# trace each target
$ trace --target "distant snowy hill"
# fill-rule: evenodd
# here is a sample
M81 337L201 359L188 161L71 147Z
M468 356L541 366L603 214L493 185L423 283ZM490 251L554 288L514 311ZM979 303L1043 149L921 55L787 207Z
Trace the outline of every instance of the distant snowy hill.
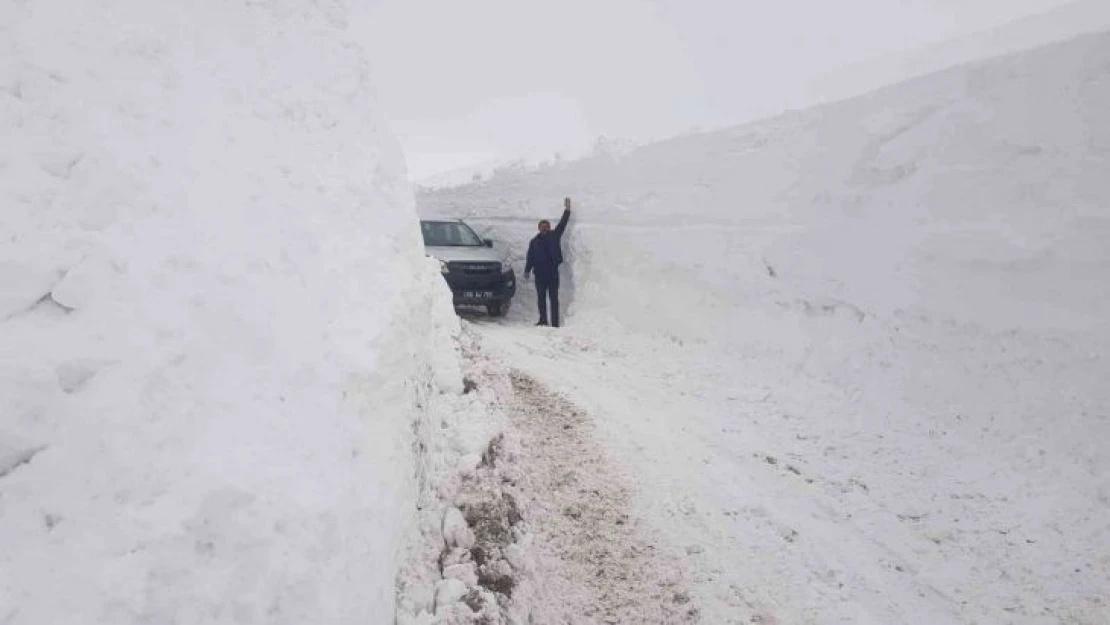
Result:
M961 37L905 53L896 53L844 68L825 77L813 87L813 96L819 100L826 101L857 95L876 88L945 69L960 64L982 61L986 59L1069 39L1079 35L1110 31L1110 3L1103 0L1078 0L1052 10L1023 18L997 28Z
M1096 34L950 69L844 101L717 132L681 137L630 151L501 175L480 183L418 194L422 214L467 215L519 258L539 218L557 218L562 197L573 196L577 207L565 240L564 301L569 303L567 326L551 336L520 327L534 319L532 288L521 291L511 321L486 325L490 340L554 388L566 389L594 415L611 448L637 474L643 514L677 543L705 546L689 561L703 573L696 598L708 623L755 611L783 623L1107 623L1110 487L1110 237L1110 34ZM1096 12L1106 3L1076 5Z

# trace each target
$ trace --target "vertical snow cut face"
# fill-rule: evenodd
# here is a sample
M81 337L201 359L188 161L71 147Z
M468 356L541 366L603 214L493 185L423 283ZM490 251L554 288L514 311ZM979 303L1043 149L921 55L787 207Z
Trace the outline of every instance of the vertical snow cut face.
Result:
M431 360L430 346L453 330L449 307L439 276L423 259L399 150L378 124L356 13L341 2L307 4L282 1L172 5L132 0L81 2L34 0L0 6L0 245L0 621L8 623L147 622L385 622L391 618L396 544L413 488L409 380L430 384L451 359Z

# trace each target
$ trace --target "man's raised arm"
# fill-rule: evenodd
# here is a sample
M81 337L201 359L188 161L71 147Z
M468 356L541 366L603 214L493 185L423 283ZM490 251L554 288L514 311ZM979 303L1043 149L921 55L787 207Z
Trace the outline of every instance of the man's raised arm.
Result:
M562 217L554 230L557 235L561 235L564 231L569 221L571 210L571 201L568 196L564 201L564 206L565 208Z

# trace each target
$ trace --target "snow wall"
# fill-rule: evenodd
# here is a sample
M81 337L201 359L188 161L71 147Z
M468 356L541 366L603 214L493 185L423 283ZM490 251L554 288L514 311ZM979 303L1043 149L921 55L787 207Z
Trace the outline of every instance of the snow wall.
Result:
M423 429L424 394L462 391L451 335L459 330L442 279L424 258L399 148L377 120L366 57L359 45L361 12L342 2L157 3L138 0L35 1L0 4L0 413L0 621L7 623L388 623L393 619L394 583L423 472L413 431Z

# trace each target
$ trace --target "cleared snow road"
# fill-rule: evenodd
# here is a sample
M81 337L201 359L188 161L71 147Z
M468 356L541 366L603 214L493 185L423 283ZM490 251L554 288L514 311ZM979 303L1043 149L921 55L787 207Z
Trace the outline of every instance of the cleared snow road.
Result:
M653 549L665 557L670 576L690 570L691 608L707 623L958 623L961 604L918 573L916 559L922 555L904 547L935 548L891 515L881 520L865 517L856 522L852 511L865 506L844 505L867 497L868 486L862 481L843 483L810 470L756 435L745 421L757 421L775 412L775 403L762 397L746 397L722 414L722 406L700 392L683 376L651 371L652 362L589 340L564 327L562 334L498 324L480 324L484 341L506 360L578 402L584 408L583 423L572 428L575 441L596 431L602 454L611 455L613 467L599 476L590 472L588 459L567 483L587 475L607 486L603 493L613 507L630 498L630 524L642 525L662 539ZM643 572L632 560L625 569L627 588L609 575L610 592L633 594ZM630 611L614 621L581 621L635 623L678 622ZM560 500L558 487L546 482L534 489ZM549 400L552 414L562 414L561 399ZM734 427L714 430L709 424L728 420ZM569 453L561 462L585 461L581 454ZM842 498L828 496L829 490L846 492ZM558 448L576 444L565 438ZM882 525L886 535L871 533Z
M516 395L547 430L527 449L570 467L563 483L546 472L530 488L565 525L560 487L596 488L612 508L628 508L629 524L642 527L667 566L648 579L683 580L690 593L690 610L706 623L860 623L893 624L1100 622L1099 589L1106 574L1097 552L1082 552L1082 536L1059 531L1024 499L999 490L1002 481L962 470L966 450L949 442L942 419L931 438L905 425L883 429L851 426L853 404L833 387L751 384L741 379L721 385L722 363L694 358L680 346L670 349L619 333L566 327L556 331L474 320L489 351L532 378L517 378ZM644 582L640 566L628 559L624 581L606 570L606 591L633 595ZM1046 495L1035 467L1004 476L1027 484L1032 502ZM575 402L583 413L567 417L564 399L536 393L533 378ZM984 442L982 462L993 476L1007 458ZM567 621L642 623L675 621L629 611L616 620ZM592 540L616 540L616 535L592 536ZM573 560L574 549L556 551ZM590 466L604 456L605 469Z
M509 421L519 441L520 478L515 484L531 532L536 588L530 604L533 623L697 623L701 616L688 591L688 573L680 556L633 512L632 501L635 481L620 464L615 464L596 436L594 422L588 414L529 375L515 371L511 376L514 398L508 410Z

